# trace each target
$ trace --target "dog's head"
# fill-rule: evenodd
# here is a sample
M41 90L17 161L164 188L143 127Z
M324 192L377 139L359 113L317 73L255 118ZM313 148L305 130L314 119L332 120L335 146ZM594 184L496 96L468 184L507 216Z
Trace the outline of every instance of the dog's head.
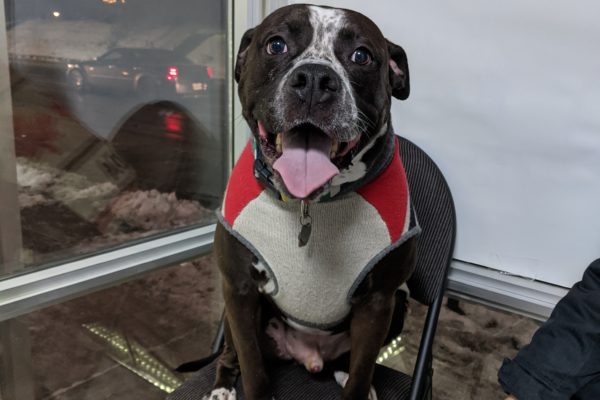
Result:
M357 181L368 175L391 135L390 118L391 96L405 100L409 94L409 76L406 55L402 48L386 40L376 25L362 14L348 10L305 5L292 5L276 10L257 27L246 32L240 45L235 68L235 74L244 115L258 143L262 159L277 190L296 198L316 198L326 192L330 195L342 185Z

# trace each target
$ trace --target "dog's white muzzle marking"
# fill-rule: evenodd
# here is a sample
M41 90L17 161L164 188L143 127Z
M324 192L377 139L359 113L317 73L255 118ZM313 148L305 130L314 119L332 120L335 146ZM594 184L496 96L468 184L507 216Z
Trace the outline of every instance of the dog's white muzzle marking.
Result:
M318 6L309 6L310 15L309 19L313 30L313 34L312 41L302 54L297 57L289 71L285 74L279 83L275 100L276 108L279 112L283 112L285 108L284 93L284 88L287 82L298 67L305 64L320 64L330 67L340 78L344 89L340 101L344 109L350 109L343 121L336 121L340 127L348 129L349 134L353 133L353 121L358 120L358 111L354 97L353 92L347 72L335 55L335 40L339 32L343 28L345 21L343 10L322 8ZM339 118L337 115L333 118Z

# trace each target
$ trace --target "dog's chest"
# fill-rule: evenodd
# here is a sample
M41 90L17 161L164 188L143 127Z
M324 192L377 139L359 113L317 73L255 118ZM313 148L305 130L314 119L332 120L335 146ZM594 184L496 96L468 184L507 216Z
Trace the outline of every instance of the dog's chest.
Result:
M311 205L312 233L306 246L298 247L298 234L301 230L299 201L281 202L271 192L265 191L244 209L234 223L233 229L246 239L256 254L260 255L261 266L265 269L270 280L264 288L285 315L298 322L317 327L327 327L342 321L350 311L349 298L355 286L362 280L361 275L378 253L391 244L389 233L385 223L375 208L355 192L334 202Z

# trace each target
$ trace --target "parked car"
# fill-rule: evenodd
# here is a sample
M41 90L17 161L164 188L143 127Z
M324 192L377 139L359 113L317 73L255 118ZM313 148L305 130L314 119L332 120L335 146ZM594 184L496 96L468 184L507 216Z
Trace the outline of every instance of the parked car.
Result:
M210 77L211 70L205 66L195 64L184 56L170 50L162 49L128 48L116 48L93 60L68 64L67 77L70 84L76 91L94 90L127 92L137 94L146 98L163 98L170 95L181 96L201 96L208 92L211 86Z

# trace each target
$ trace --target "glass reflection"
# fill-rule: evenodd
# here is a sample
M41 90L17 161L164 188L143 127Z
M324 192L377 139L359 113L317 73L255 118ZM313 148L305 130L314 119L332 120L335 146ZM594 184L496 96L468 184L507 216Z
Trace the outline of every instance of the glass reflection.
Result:
M226 170L224 159L227 143L226 76L226 2L181 0L167 2L154 0L79 1L5 0L18 188L23 241L23 264L37 266L84 254L152 234L213 221L212 211L218 204L224 185Z

